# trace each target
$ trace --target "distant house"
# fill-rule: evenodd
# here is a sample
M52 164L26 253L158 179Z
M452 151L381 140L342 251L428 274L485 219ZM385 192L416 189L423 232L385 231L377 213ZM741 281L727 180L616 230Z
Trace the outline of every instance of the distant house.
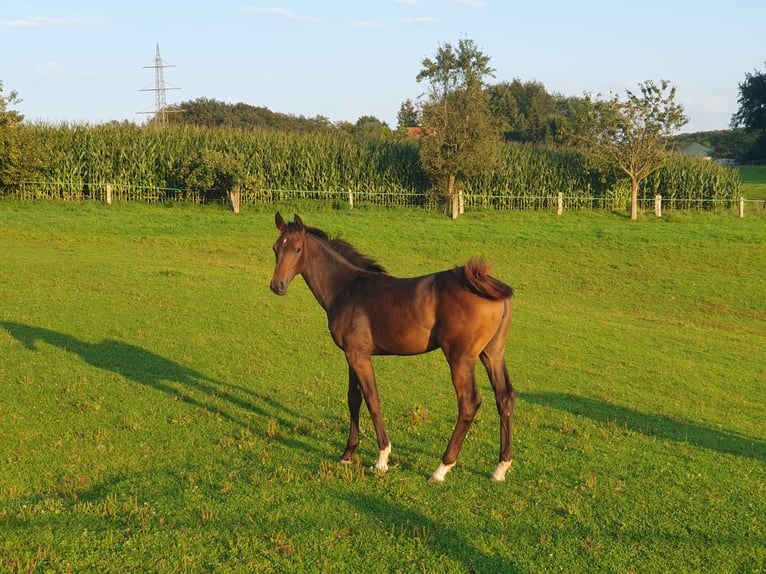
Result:
M433 130L429 130L418 126L407 127L407 134L409 138L419 138L425 135L430 135L435 132Z
M688 145L681 150L681 154L697 157L703 159L711 160L715 152L698 143L694 142Z

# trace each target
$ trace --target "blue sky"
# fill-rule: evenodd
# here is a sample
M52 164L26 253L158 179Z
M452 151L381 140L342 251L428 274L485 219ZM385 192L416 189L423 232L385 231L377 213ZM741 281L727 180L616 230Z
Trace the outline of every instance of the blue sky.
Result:
M23 101L17 108L29 121L98 123L114 120L145 121L154 104L154 93L140 90L154 87L153 62L157 43L165 61L175 66L164 69L166 83L181 89L166 92L168 104L206 97L230 103L242 102L285 113L353 122L363 115L372 115L394 127L401 102L419 97L425 87L415 82L423 58L433 56L441 44L471 38L496 69L492 83L517 79L542 82L548 91L568 95L621 93L645 80L671 80L690 120L685 132L727 128L732 114L737 110L738 85L749 72L764 70L766 58L766 1L636 0L523 1L511 0L394 0L348 1L249 0L185 1L3 0L0 9L0 75L5 94L16 89Z

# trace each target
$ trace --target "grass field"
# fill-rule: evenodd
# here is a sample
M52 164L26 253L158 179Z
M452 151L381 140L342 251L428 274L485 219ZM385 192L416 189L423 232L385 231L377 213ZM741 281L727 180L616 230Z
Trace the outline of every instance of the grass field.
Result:
M746 199L753 200L766 200L766 165L756 165L752 166L739 166L737 169L739 170L741 182L741 193Z
M498 451L497 417L485 375L478 376L485 401L455 468L441 486L426 483L449 439L457 411L445 360L437 353L413 358L378 358L375 362L393 453L387 475L371 472L378 453L368 415L362 414L362 444L351 467L338 464L347 432L345 361L328 336L323 313L299 278L284 299L271 294L273 211L252 208L237 216L218 208L0 202L0 553L0 571L15 572L612 572L766 572L766 296L766 215L679 213L632 222L616 214L469 213L455 222L423 210L302 211L303 221L344 237L400 276L428 273L482 254L494 263L495 274L517 288L507 359L517 390L514 465L503 484L488 482Z

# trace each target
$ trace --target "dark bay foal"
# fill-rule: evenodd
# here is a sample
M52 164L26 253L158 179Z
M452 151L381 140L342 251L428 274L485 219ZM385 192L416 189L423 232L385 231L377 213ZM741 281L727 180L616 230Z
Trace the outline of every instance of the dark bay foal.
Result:
M346 449L340 460L349 463L359 443L359 414L363 399L372 418L379 448L379 457L375 467L380 472L386 472L391 446L381 413L380 402L371 360L372 355L416 355L440 348L448 361L458 404L458 420L439 466L429 480L440 483L455 463L464 440L481 402L475 379L475 365L478 357L485 367L494 391L500 422L500 447L499 462L490 479L502 482L512 459L512 421L514 405L514 391L506 368L504 353L511 317L512 288L489 275L489 268L484 262L471 260L462 267L414 278L398 278L388 275L383 268L342 240L328 238L321 230L306 226L297 215L288 224L278 212L275 221L280 234L273 247L277 264L269 287L275 294L285 295L292 279L299 273L327 314L330 333L335 343L345 354L349 369L348 400L350 427Z

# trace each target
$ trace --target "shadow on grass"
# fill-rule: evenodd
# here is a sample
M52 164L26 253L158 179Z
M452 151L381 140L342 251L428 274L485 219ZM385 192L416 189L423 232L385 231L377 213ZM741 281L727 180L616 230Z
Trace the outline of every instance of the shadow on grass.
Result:
M29 350L37 350L37 343L42 342L75 354L94 367L115 373L133 381L170 395L177 395L185 389L218 398L244 410L265 417L273 416L271 412L256 403L286 414L295 420L299 417L272 398L260 396L250 390L213 379L199 372L137 346L111 339L106 339L96 343L87 342L67 334L43 328L12 322L0 322L1 326ZM185 396L181 399L188 404L235 422L233 417L214 405L205 403L190 396ZM254 401L241 399L238 395L250 396Z
M600 424L615 424L626 427L630 430L663 439L709 449L720 453L747 457L766 462L766 442L760 439L746 436L724 429L715 429L683 419L676 420L660 415L643 413L636 410L607 403L599 400L561 393L525 393L521 398L528 402L569 412L576 415L587 417Z
M507 558L490 554L476 547L464 533L455 528L439 523L419 512L396 503L373 496L357 493L347 493L345 497L348 502L372 520L381 523L381 529L388 532L397 533L419 539L423 545L432 551L450 559L462 563L468 572L478 572L515 574L522 571Z

